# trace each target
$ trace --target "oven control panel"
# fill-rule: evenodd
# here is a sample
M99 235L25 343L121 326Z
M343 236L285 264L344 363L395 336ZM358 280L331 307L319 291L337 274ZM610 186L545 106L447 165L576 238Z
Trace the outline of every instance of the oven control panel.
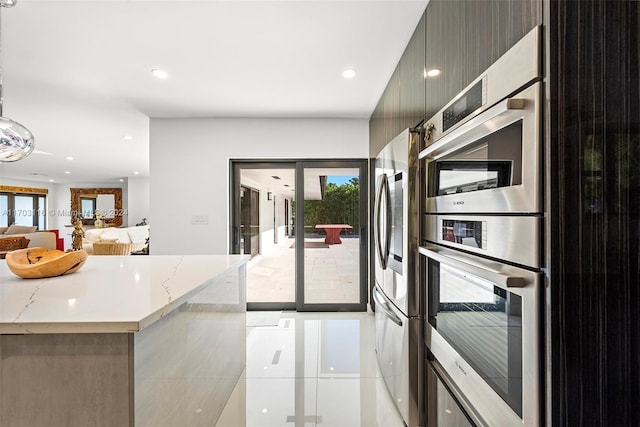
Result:
M458 220L452 219L443 219L441 222L441 235L442 241L455 243L472 248L487 249L487 221Z
M487 77L485 76L464 93L463 93L448 107L442 112L442 132L445 132L467 117L486 103L486 89Z

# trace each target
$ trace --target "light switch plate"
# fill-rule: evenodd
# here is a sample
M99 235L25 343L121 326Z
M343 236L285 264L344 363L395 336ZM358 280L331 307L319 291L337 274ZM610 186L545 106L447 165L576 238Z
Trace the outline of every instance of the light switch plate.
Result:
M208 215L198 214L200 215L192 215L191 218L191 224L194 225L206 225L209 223L209 219Z

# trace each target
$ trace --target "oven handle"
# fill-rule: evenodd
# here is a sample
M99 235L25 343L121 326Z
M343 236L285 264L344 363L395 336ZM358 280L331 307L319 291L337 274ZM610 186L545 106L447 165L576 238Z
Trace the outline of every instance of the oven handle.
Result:
M442 156L450 152L461 148L499 129L481 125L503 114L513 112L515 109L521 115L528 100L520 98L512 98L504 100L493 107L475 117L435 142L429 145L419 153L419 160L428 157L434 159Z
M392 321L399 326L402 326L402 320L389 308L389 304L386 300L380 293L377 286L374 286L373 291L373 297L376 305L376 309L381 311Z
M522 288L528 285L524 278L520 277L503 274L492 270L464 262L441 254L436 251L423 247L419 247L419 252L424 255L434 260L457 268L463 271L491 282L504 289L513 288Z
M380 176L380 180L376 196L375 207L374 230L377 255L381 266L383 270L387 268L388 258L390 247L390 224L391 216L389 212L389 200L390 198L387 175L384 173ZM385 243L384 251L381 239L381 210L383 193L385 198L387 209L385 221L385 230L384 235L385 239Z

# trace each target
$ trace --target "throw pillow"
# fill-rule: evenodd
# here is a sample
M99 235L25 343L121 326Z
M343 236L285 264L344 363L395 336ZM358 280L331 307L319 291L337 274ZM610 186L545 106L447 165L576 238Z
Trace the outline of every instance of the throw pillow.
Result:
M5 233L6 235L19 234L23 234L35 232L37 230L37 226L26 226L11 224Z
M96 241L96 242L113 243L118 243L119 241L119 239L115 238L105 238L101 236L98 236L98 238Z
M106 230L104 229L90 229L85 231L85 238L88 242L92 243L96 241L98 241L99 236Z
M116 228L107 228L100 236L100 240L103 241L109 241L118 240L123 243L122 237Z

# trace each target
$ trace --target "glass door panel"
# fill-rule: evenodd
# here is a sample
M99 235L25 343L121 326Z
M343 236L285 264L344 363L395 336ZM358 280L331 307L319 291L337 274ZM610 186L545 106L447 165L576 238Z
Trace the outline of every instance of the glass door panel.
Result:
M33 216L34 212L34 196L15 196L15 218L15 225L31 226L35 224Z
M294 309L296 298L295 255L295 243L293 231L289 226L292 222L292 212L289 208L293 204L295 197L295 163L273 162L234 162L234 192L232 215L233 220L232 231L233 253L247 254L253 256L247 267L247 296L248 308L252 310L271 310Z
M9 208L8 199L9 199L7 195L2 194L1 196L0 194L0 227L8 227L9 225Z
M363 284L366 276L362 268L364 264L361 258L366 257L366 242L361 241L362 230L366 223L363 205L365 189L361 184L364 168L361 162L339 162L304 162L303 172L304 182L303 229L304 244L302 258L303 270L302 291L304 298L301 305L305 309L343 309L348 306L352 309L363 303Z

